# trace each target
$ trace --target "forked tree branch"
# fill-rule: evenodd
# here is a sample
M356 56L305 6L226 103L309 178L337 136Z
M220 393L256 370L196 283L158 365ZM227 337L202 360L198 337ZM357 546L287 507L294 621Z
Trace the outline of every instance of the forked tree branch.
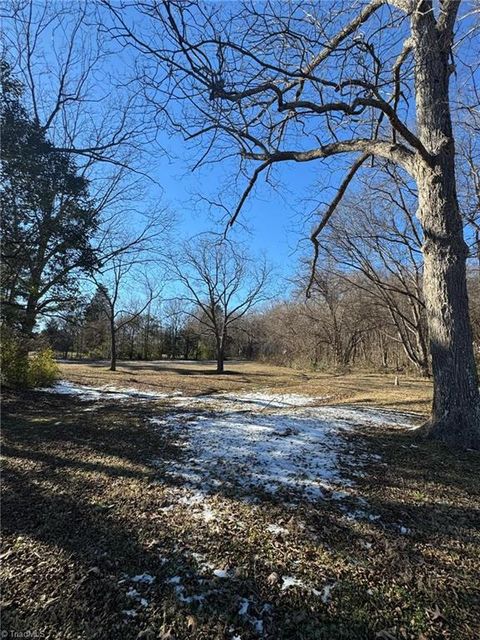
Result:
M363 154L352 166L340 186L334 198L324 214L321 220L312 233L310 237L314 247L314 256L312 261L310 277L306 290L306 297L311 298L311 289L315 279L315 275L319 254L319 244L318 237L329 221L343 197L350 183L360 168L370 156L370 154Z

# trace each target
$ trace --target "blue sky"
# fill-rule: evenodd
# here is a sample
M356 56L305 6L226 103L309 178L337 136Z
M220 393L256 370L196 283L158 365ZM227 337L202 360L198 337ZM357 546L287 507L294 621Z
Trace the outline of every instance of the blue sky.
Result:
M299 257L310 249L306 233L309 226L301 212L312 209L312 204L302 201L314 193L314 182L322 173L325 181L331 181L333 177L329 171L319 163L280 167L275 171L279 185L275 188L261 181L255 191L248 200L237 222L227 233L246 241L252 253L264 253L283 277L291 276L297 266ZM182 235L189 236L206 231L225 229L225 212L201 200L201 196L215 200L218 191L235 179L236 168L231 164L221 167L201 168L192 173L189 167L189 148L177 138L171 144L177 157L158 156L158 167L152 176L163 186L164 198L179 215L179 225ZM234 195L230 200L234 205L236 200Z
M306 220L305 211L312 209L312 204L303 201L314 194L313 184L321 175L323 184L335 183L334 173L320 163L275 168L277 186L275 190L261 180L248 200L236 225L229 233L235 238L245 241L253 255L265 254L280 278L286 279L292 276L297 268L299 257L309 251L308 232L311 225ZM230 188L236 177L237 167L234 161L203 167L192 173L191 168L193 148L179 137L160 132L158 136L158 144L144 148L145 156L140 163L143 169L161 188L147 182L148 194L144 201L136 203L136 208L148 210L152 202L158 202L175 212L180 238L187 238L202 232L223 230L225 226L225 212L200 201L201 195L215 201L219 191ZM50 107L57 83L55 76L59 60L64 59L66 50L61 30L48 28L43 31L38 43L38 50L34 53L36 82L45 99L45 114ZM113 85L121 80L124 73L128 74L134 63L132 50L118 48L114 57L110 58L89 90L89 97L95 99L115 92L99 78L107 73ZM243 177L238 181L237 195L228 193L229 206L233 208L246 181ZM47 5L41 0L35 4L40 13ZM7 34L14 27L11 21L4 21ZM103 167L101 173L110 169Z

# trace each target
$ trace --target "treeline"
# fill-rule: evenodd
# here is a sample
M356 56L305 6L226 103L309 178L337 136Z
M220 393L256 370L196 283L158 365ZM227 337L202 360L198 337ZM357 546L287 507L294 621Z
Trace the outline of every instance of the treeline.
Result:
M424 316L417 317L417 310L398 292L395 311L378 301L378 292L367 279L359 274L343 274L333 271L316 271L310 298L306 299L304 289L283 302L272 302L239 318L228 334L225 347L225 358L230 359L260 360L284 366L342 373L357 369L391 372L403 372L424 376L432 375L428 352L428 335ZM119 319L120 327L117 334L117 355L120 360L146 360L173 359L200 360L216 358L216 343L211 330L193 317L181 299L164 303L159 302L140 315L126 311ZM74 359L109 359L111 355L111 339L108 320L102 308L102 294L98 290L90 301L73 313L61 319L51 319L38 338L51 346L59 357ZM469 276L472 322L477 353L480 342L480 280L478 271L472 268ZM404 320L402 325L395 313Z

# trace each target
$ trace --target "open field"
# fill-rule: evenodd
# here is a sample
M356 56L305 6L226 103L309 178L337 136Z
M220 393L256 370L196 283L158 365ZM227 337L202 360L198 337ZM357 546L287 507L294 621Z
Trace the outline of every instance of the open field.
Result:
M419 409L426 400L429 388L423 381L402 381L399 388L381 385L381 376L328 377L251 364L231 364L232 373L221 376L201 374L203 365L134 363L112 374L99 365L62 364L63 375L78 384L62 384L56 392L4 392L2 530L3 630L53 639L272 640L477 640L480 636L480 493L478 453L451 454L443 447L418 436L411 416L364 406L374 402L411 410L406 389L415 389ZM363 402L363 406L325 405L342 400ZM123 387L123 391L107 391L104 385Z
M250 391L260 389L283 393L303 394L324 398L323 402L330 404L341 403L356 403L367 406L376 406L428 415L432 393L431 382L424 379L399 375L399 386L394 386L395 375L367 373L357 373L340 376L306 371L300 371L261 363L232 361L226 363L226 372L221 375L215 374L215 364L211 362L176 361L134 362L123 361L119 363L116 372L109 372L107 362L76 363L63 361L60 365L62 377L77 383L94 386L110 385L120 387L129 387L160 392L180 391L191 395L223 392Z

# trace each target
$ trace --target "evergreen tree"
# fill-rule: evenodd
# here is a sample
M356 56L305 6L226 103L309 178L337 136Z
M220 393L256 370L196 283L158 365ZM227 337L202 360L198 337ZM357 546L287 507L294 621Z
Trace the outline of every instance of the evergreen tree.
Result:
M77 291L74 275L81 271L88 271L95 265L95 252L90 241L98 225L98 213L88 193L88 181L80 174L71 156L58 152L48 139L38 122L31 117L21 102L22 92L21 85L12 78L9 65L1 60L1 80L0 119L2 142L2 156L0 198L2 213L2 297L3 319L8 325L20 328L25 336L31 336L39 315L71 307L74 303Z

